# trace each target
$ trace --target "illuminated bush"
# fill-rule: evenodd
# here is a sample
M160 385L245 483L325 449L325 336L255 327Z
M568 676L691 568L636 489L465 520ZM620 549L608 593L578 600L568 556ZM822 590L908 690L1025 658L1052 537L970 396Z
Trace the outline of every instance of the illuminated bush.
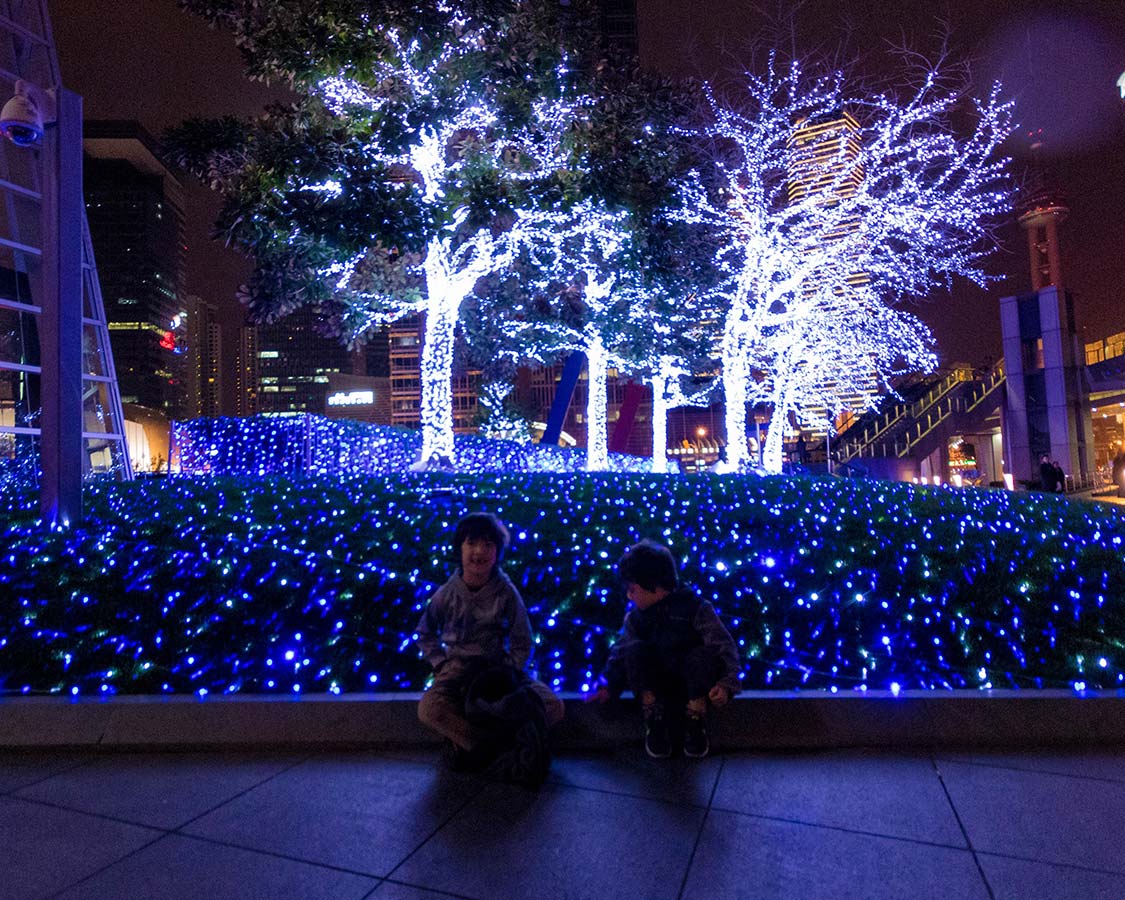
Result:
M582 690L599 671L625 608L612 568L626 546L642 536L667 541L683 561L683 576L714 602L743 650L746 687L855 689L1019 687L1119 687L1125 672L1125 564L1122 560L1125 521L1117 510L1043 495L917 487L892 483L720 476L541 474L452 475L434 474L373 477L178 478L91 486L86 523L66 533L39 530L31 497L7 501L0 571L0 684L6 693L419 691L429 674L410 641L423 602L450 572L448 541L456 518L468 510L493 509L509 523L515 542L504 566L525 597L539 640L537 658L542 676L563 690Z

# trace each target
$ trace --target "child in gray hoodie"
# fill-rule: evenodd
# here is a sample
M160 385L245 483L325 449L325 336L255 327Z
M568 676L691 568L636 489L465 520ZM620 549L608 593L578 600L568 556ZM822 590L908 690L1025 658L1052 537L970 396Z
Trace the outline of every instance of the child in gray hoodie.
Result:
M416 629L416 638L423 655L434 669L434 681L423 695L418 708L420 721L452 742L454 747L450 762L455 769L481 768L489 762L487 739L465 716L465 701L470 682L483 664L506 665L522 674L533 644L527 611L518 590L498 566L509 541L508 531L496 516L489 513L471 513L458 521L453 543L458 566L456 573L431 597ZM542 700L548 727L563 718L563 703L545 683L528 678L528 687Z

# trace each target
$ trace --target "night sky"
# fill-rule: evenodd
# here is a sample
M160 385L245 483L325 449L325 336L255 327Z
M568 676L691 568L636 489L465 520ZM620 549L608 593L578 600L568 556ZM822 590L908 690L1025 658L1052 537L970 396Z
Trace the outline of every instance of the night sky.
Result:
M1114 82L1125 69L1125 2L1079 0L1053 4L1020 0L950 0L946 2L809 0L800 9L795 30L785 30L785 41L800 50L858 62L858 69L878 77L895 70L889 49L906 43L927 51L944 21L953 51L970 60L978 94L999 77L1016 102L1021 131L1010 144L1019 174L1029 161L1027 132L1036 132L1044 147L1039 153L1068 199L1073 213L1064 228L1065 280L1076 295L1079 319L1089 340L1125 329L1125 105ZM116 0L107 4L84 0L48 0L65 85L84 96L86 118L135 118L155 135L186 117L255 113L267 102L285 97L284 90L246 81L231 37L178 10L173 0ZM762 5L742 0L636 0L642 63L678 75L725 79L764 45ZM934 330L942 363L964 360L977 363L1000 352L998 297L1028 290L1029 278L1023 234L1014 226L1001 231L1005 246L995 254L991 269L1004 279L984 291L967 284L921 302L915 310ZM241 315L232 297L249 270L243 258L208 239L217 204L204 188L188 184L188 289L225 308L232 356Z

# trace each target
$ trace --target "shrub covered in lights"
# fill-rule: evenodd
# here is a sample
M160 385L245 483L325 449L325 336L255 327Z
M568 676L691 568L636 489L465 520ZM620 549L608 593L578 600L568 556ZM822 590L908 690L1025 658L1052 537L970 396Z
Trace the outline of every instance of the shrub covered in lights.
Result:
M429 676L410 639L422 605L449 571L451 526L466 510L493 509L510 524L515 543L504 565L527 601L537 636L540 675L562 690L586 690L601 667L622 618L624 599L612 569L626 545L645 536L668 542L682 561L683 575L713 601L743 649L746 687L857 689L1029 687L1117 688L1125 680L1124 519L1117 510L1041 495L826 480L714 476L543 474L448 475L430 473L375 477L177 478L91 486L88 520L67 532L46 532L36 523L33 498L5 498L0 575L0 685L6 694L419 691Z
M416 430L367 424L351 420L336 420L313 414L265 415L248 418L202 418L175 424L173 442L182 472L194 475L279 475L312 474L327 475L392 474L406 472L419 457L424 436ZM456 435L451 463L461 472L571 472L586 469L586 451L468 435ZM650 461L626 454L608 454L608 468L617 471L640 471L649 469Z

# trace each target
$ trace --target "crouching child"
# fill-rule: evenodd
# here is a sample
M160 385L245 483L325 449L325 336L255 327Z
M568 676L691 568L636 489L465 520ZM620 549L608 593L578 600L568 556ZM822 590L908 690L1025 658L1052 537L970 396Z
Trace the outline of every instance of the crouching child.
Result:
M709 751L706 717L708 706L721 707L739 690L739 666L736 644L711 605L679 582L675 561L667 547L646 539L628 549L618 564L618 572L633 607L625 616L622 636L615 644L597 689L588 698L588 702L607 702L628 687L641 704L644 718L644 745L649 757L666 758L672 753L670 717L683 715L683 753L690 757L705 757Z
M495 515L475 512L458 521L453 540L456 573L432 595L417 627L416 640L423 655L435 671L433 681L419 701L420 721L450 741L447 759L452 769L475 772L490 767L500 778L531 783L541 780L549 763L545 730L563 718L563 702L545 685L524 672L533 645L528 615L518 590L498 566L510 541L507 529Z

